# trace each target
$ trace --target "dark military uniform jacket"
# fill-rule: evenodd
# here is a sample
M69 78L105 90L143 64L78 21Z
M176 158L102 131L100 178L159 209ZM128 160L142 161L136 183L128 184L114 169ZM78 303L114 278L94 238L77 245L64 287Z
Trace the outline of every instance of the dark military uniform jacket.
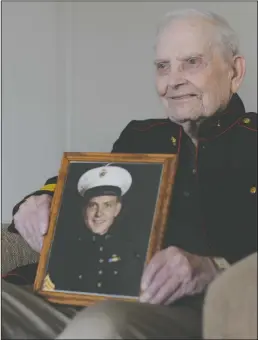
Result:
M109 231L104 235L94 234L84 226L80 226L71 228L73 232L69 235L62 235L62 242L58 242L56 238L51 253L47 274L54 285L53 289L66 291L131 296L138 296L139 292L141 275L144 265L144 254L141 254L141 249L137 249L137 244L130 233L129 227L118 224L112 226Z
M112 152L121 153L149 153L178 154L179 162L174 185L170 215L167 222L167 229L163 246L174 245L190 252L202 255L223 257L232 264L257 250L257 195L256 191L257 169L257 113L246 113L242 102L238 95L234 95L225 111L208 119L200 127L197 149L194 147L191 141L180 126L173 123L168 119L150 119L142 121L132 121L128 124L114 144ZM56 183L57 177L47 180L46 185ZM33 194L51 193L47 190L41 190ZM18 210L20 203L14 207L13 214ZM10 230L16 230L12 224Z

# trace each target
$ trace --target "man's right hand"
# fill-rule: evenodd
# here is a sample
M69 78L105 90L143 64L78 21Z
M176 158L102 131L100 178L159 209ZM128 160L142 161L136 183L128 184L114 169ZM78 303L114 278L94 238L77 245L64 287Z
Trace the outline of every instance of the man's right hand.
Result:
M44 194L39 196L32 196L28 198L25 202L21 204L17 213L13 216L15 228L35 252L40 252L42 248L44 235L45 235L48 229L50 213L50 209L52 198L49 194Z

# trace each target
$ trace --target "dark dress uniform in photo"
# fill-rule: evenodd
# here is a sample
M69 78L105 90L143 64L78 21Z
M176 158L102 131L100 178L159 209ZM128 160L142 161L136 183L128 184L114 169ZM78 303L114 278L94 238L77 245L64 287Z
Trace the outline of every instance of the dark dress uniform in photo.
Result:
M45 279L44 289L49 290L56 290L102 294L109 294L129 296L139 296L140 282L144 264L144 257L136 241L137 235L132 234L129 221L124 221L119 215L120 209L115 220L108 220L109 215L103 217L104 213L97 215L96 209L110 209L108 208L96 208L93 206L94 211L91 217L86 222L82 213L76 224L67 226L60 225L60 237L54 240L50 256L50 260L48 268L48 273ZM106 166L92 169L83 174L78 183L78 191L82 198L82 207L87 210L87 206L95 199L94 204L105 204L96 200L103 198L113 198L113 204L117 204L122 205L122 197L129 189L132 182L132 178L128 171L120 167L114 166ZM106 220L108 228L106 232L99 233L97 229L102 228L103 223L96 223L96 220Z
M126 229L129 225L125 227L118 225L112 227L112 231L104 235L95 235L85 228L80 230L77 238L70 241L65 250L60 248L60 254L56 248L53 254L48 272L50 281L47 276L46 283L46 287L51 290L53 289L58 290L89 293L134 296L139 296L140 281L144 264L144 257L141 253L140 249L136 248L134 243ZM55 285L51 287L51 281ZM59 245L63 248L63 244Z

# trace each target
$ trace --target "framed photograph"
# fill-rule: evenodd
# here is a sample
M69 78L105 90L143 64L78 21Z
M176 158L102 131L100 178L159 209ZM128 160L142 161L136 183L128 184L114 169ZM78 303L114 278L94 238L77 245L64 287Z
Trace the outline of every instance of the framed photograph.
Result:
M49 229L44 241L34 285L34 290L50 301L63 304L87 306L101 300L110 299L137 301L140 295L140 283L144 268L156 252L160 250L162 246L170 204L172 197L173 187L177 164L177 155L95 153L64 153L55 192L52 202Z

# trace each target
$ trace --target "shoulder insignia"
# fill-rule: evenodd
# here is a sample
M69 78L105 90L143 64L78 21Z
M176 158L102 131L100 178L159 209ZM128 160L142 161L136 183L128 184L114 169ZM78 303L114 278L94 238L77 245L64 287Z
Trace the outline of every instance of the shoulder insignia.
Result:
M155 127L163 125L165 125L169 124L169 123L168 119L149 119L147 120L139 121L135 121L135 123L133 127L131 128L134 130L141 131L139 132L144 132L150 130Z
M256 194L256 189L257 191L256 186L252 186L250 189L250 193L252 194Z
M239 124L240 126L252 131L258 131L257 126L257 114L253 112L249 113L248 113L239 120Z
M40 191L47 191L54 192L56 187L56 184L48 184L44 185L44 186L40 188Z
M42 289L44 290L51 291L55 290L55 285L52 281L48 273L44 279L43 285Z

